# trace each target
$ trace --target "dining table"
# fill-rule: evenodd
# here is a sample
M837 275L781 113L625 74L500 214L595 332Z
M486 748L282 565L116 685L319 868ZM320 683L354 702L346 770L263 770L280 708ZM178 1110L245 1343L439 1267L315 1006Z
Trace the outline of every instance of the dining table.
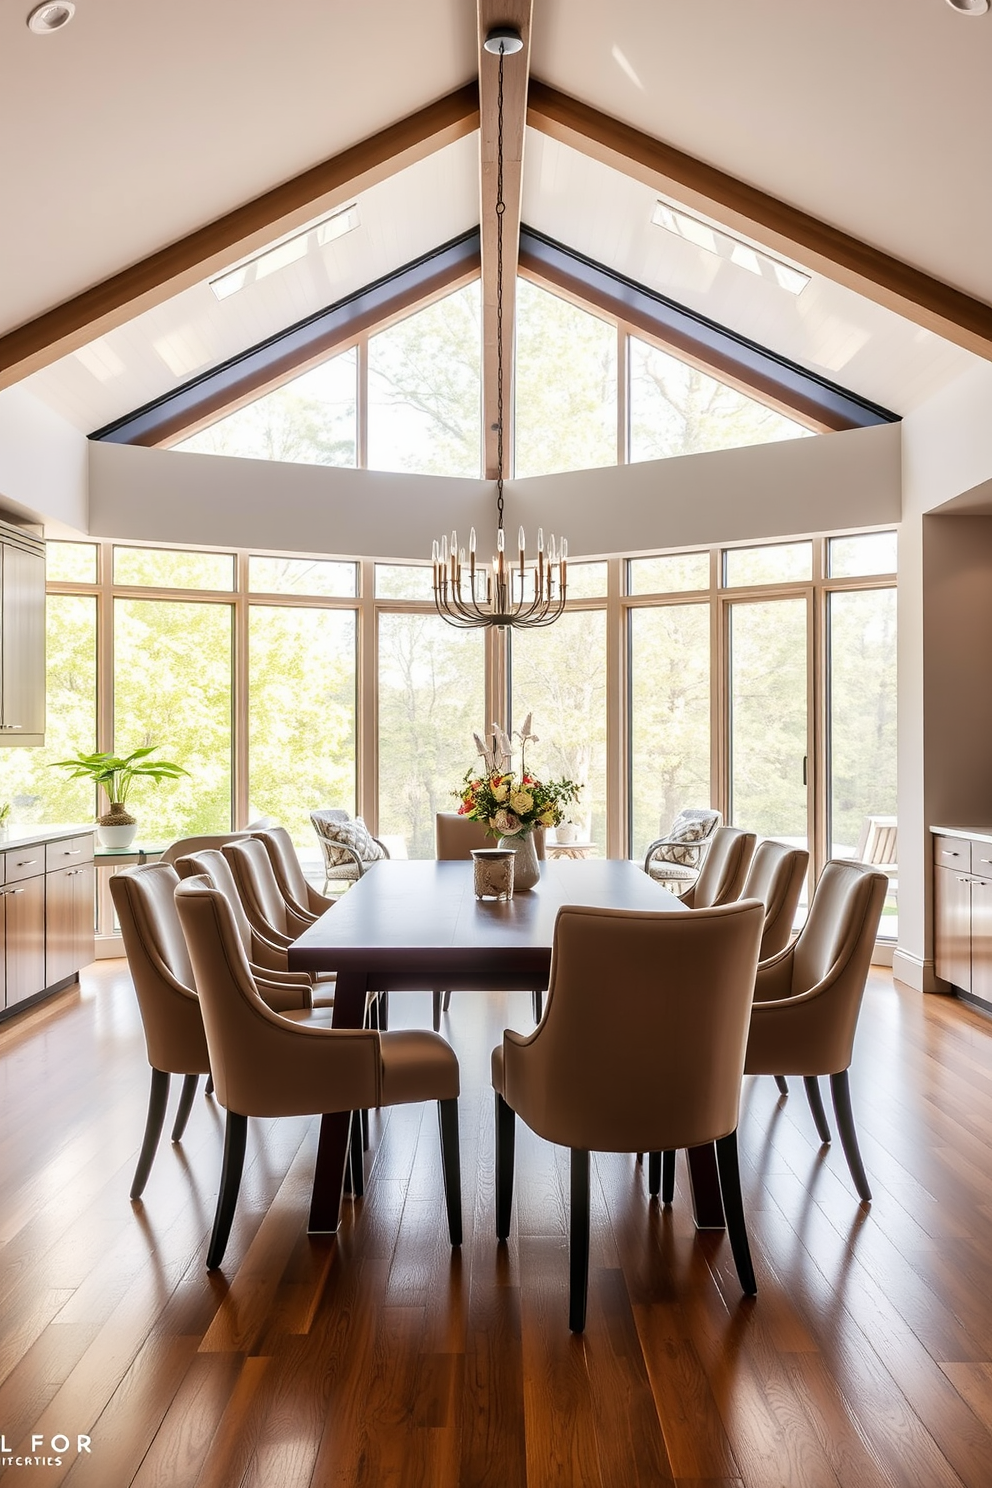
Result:
M472 861L385 860L374 865L335 904L297 938L288 949L289 969L335 973L333 1028L362 1028L370 993L436 989L472 992L547 989L556 916L563 904L686 914L686 907L631 860L555 859L543 862L538 886L501 901L475 898ZM348 1165L351 1113L331 1112L322 1116L308 1229L314 1234L338 1229ZM699 1228L724 1228L724 1216L713 1145L707 1144L687 1152L695 1221ZM603 1017L617 1016L608 987L603 987Z

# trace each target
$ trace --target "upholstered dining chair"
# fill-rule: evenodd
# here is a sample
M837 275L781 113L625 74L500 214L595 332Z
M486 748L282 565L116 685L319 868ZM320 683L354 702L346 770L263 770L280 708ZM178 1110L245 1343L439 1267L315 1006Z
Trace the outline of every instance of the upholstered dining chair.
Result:
M713 834L708 852L696 880L681 897L683 904L695 909L717 907L739 898L756 844L756 834L729 826L720 826Z
M244 839L250 834L246 831L206 834L177 839L168 845L161 854L159 861L173 864L180 858L195 852L207 849L220 849L221 845L227 842Z
M133 1200L140 1198L146 1184L163 1127L172 1073L185 1076L171 1136L173 1143L181 1140L191 1111L199 1076L211 1073L200 1007L194 988L192 969L173 900L179 878L174 866L158 862L125 869L111 876L110 889L120 926L124 948L141 1015L151 1073L151 1084L144 1136L130 1194ZM285 1011L311 1008L310 986L295 973L285 979L262 972L265 995L270 1004Z
M199 995L217 1098L227 1111L222 1178L207 1260L208 1270L221 1265L232 1225L243 1166L249 1116L324 1114L429 1100L438 1100L444 1182L450 1243L460 1246L462 1234L457 1106L460 1071L455 1053L439 1035L421 1029L389 1032L302 1027L272 1011L258 993L227 898L201 878L189 878L177 888L176 903Z
M682 893L695 882L712 839L713 834L722 823L722 813L711 808L686 808L677 814L667 835L651 843L646 851L643 870L658 881L671 886L673 892Z
M860 1009L888 881L883 873L852 861L830 860L819 877L804 927L792 945L758 967L744 1072L776 1075L782 1090L787 1074L801 1075L821 1142L829 1143L830 1134L817 1077L829 1076L837 1124L851 1176L861 1200L870 1201L871 1193L857 1141L848 1075Z
M755 850L739 896L743 899L758 899L764 904L765 918L759 954L759 963L767 960L785 948L792 938L794 921L808 868L809 856L808 850L767 839L760 842Z
M268 853L277 882L285 900L298 914L309 915L314 919L318 918L335 904L335 900L316 891L306 878L291 837L286 828L278 825L273 825L266 829L253 831L251 835L262 841Z
M763 913L759 902L739 902L689 913L628 911L572 906L558 911L545 1018L528 1037L508 1029L492 1057L492 1080L496 1093L497 1235L502 1241L510 1235L515 1119L518 1114L537 1135L571 1150L569 1328L581 1332L585 1324L589 1245L589 1153L671 1149L715 1143L729 1237L742 1289L752 1296L756 1290L742 1206L736 1140L741 1081Z
M371 834L361 817L350 817L346 811L336 808L310 811L310 819L317 835L323 856L325 869L324 890L325 895L330 885L335 884L342 890L358 879L376 862L389 857L389 853L385 845Z
M294 909L281 892L266 846L257 837L223 845L221 851L231 869L246 915L255 930L277 945L287 946L315 921L309 912Z

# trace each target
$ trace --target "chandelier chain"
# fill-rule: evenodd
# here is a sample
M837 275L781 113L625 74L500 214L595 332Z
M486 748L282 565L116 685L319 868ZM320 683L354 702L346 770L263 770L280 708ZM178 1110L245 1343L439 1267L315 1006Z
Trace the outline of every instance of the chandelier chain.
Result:
M499 53L497 107L497 160L496 209L497 221L496 266L497 409L497 497L498 529L503 529L504 505L503 487L504 477L503 295L503 228L505 211L503 171L504 155L504 45L501 40Z

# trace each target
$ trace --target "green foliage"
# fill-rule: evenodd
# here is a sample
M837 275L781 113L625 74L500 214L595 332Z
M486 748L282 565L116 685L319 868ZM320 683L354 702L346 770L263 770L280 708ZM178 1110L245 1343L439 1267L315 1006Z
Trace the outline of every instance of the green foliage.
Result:
M519 477L613 465L617 456L617 332L613 325L523 279L518 279L514 441L515 474Z
M152 761L147 758L158 746L142 746L123 758L104 752L78 755L72 758L52 762L51 768L62 768L70 771L70 778L89 778L95 785L103 787L112 805L125 807L136 779L152 779L157 785L164 780L174 780L189 773L175 763L164 761Z

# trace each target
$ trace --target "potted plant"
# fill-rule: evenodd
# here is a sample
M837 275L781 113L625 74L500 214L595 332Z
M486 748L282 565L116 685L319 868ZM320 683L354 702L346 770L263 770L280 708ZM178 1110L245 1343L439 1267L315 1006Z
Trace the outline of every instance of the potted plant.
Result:
M102 846L123 849L130 846L137 832L137 820L126 810L126 803L135 780L151 779L157 784L164 780L176 779L189 773L184 768L167 761L151 761L147 758L159 746L144 746L123 758L107 753L78 754L73 758L53 763L53 767L69 770L71 779L89 777L98 786L103 786L110 803L110 810L97 818L98 836Z

